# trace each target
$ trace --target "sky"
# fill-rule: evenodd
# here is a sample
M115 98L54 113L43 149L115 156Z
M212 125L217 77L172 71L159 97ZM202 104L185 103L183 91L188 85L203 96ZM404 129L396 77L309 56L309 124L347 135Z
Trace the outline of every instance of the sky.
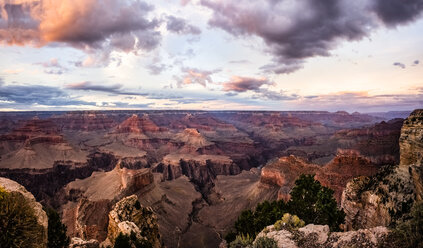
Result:
M210 110L316 110L360 112L409 111L423 106L423 0L188 0L0 0L0 111L49 110L169 109Z

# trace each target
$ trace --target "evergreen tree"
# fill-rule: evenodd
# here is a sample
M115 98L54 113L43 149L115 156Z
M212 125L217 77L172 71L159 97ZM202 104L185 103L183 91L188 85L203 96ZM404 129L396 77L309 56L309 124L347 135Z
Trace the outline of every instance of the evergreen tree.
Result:
M44 210L46 211L48 218L48 247L51 248L61 248L68 247L70 242L69 238L66 234L67 230L66 226L61 222L59 214L53 209L49 208L45 208Z

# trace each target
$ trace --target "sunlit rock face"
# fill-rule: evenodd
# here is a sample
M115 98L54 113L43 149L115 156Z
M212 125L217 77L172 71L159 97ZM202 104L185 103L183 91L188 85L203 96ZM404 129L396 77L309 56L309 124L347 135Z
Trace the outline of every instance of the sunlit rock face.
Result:
M296 157L292 155L288 157L282 157L267 164L262 168L260 181L265 184L269 184L279 186L280 188L278 195L278 199L289 200L289 194L295 183L295 180L302 174L314 174L316 179L323 185L333 189L335 192L335 197L340 204L341 200L341 195L348 181L353 178L360 175L373 175L378 169L378 167L372 164L367 158L363 157L355 151L348 151L344 150L339 152L338 155L329 163L323 166L309 163L300 158Z
M138 200L137 195L132 195L122 199L114 205L113 209L109 212L108 219L108 233L107 237L113 245L119 233L129 235L134 234L139 241L149 245L147 247L159 248L161 245L159 230L157 222L157 217L151 208L142 206Z
M414 165L421 166L423 163L423 109L413 111L409 117L405 120L401 131L400 144L400 165Z
M121 168L119 163L114 170L107 172L95 172L92 176L82 180L77 180L68 184L64 189L63 193L66 202L62 205L63 221L68 227L68 232L69 236L83 238L84 240L95 239L101 242L107 238L107 227L108 219L106 214L112 207L115 202L125 196L147 188L153 184L154 180L152 173L148 169L132 170Z
M415 110L404 122L401 132L401 136L399 140L400 152L400 164L383 169L374 176L356 178L349 182L342 196L342 201L341 205L346 214L346 230L374 227L380 225L387 226L406 217L415 201L422 201L423 193L422 157L423 151L423 110Z
M336 248L351 247L376 247L384 245L389 232L389 230L385 227L378 227L366 229L361 229L356 231L342 232L330 232L328 225L318 225L310 224L301 228L294 232L286 229L278 230L277 231L273 225L267 227L261 232L257 236L254 242L255 244L259 238L264 237L275 239L278 248L318 247Z

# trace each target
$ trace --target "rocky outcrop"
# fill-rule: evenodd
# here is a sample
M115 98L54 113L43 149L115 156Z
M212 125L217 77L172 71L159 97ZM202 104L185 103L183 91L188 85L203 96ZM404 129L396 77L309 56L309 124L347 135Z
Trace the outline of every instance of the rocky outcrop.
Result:
M100 246L99 242L97 240L93 239L86 241L88 240L83 240L79 238L75 237L74 236L71 240L69 247L70 248L99 248Z
M68 184L65 188L63 194L68 202L62 206L63 217L63 221L68 227L68 234L72 237L79 237L86 240L91 239L95 239L101 241L105 240L107 235L107 227L108 219L106 214L116 201L129 194L144 190L153 185L153 176L149 169L131 170L122 167L118 164L115 169L109 172L95 172L91 177L81 180L77 180Z
M409 117L405 120L401 131L400 144L400 164L405 166L412 165L423 166L423 109L413 111Z
M423 200L423 109L419 109L412 112L410 116L404 121L403 127L401 131L400 144L400 150L401 154L400 161L400 167L410 167L410 172L413 179L414 186L415 188L416 200L419 201Z
M117 161L115 157L109 154L101 153L95 153L90 155L88 159L85 163L69 161L56 161L51 168L45 169L0 169L0 176L6 177L16 181L25 186L36 198L39 201L47 203L52 206L59 207L58 205L62 203L56 195L66 184L75 180L76 179L81 179L89 177L95 171L109 171L115 168Z
M261 177L260 181L265 184L275 185L280 187L278 198L287 201L290 197L289 193L294 185L297 178L302 174L315 174L315 179L319 181L322 185L332 188L335 192L335 197L340 204L341 200L341 195L348 181L353 178L360 175L371 175L377 172L378 167L372 165L370 161L363 157L358 152L344 151L339 151L338 155L328 164L324 166L308 163L302 159L294 156L282 157L276 160L270 162L263 167L261 171Z
M116 237L121 233L127 235L135 234L138 241L146 245L144 246L157 248L161 247L160 235L157 222L157 218L153 211L150 207L145 207L141 205L136 195L132 195L124 198L115 204L114 208L110 212L108 216L109 220L107 237L110 242L114 244Z
M37 219L38 224L42 227L40 230L38 235L41 237L42 242L37 246L33 246L42 248L47 247L48 222L48 218L46 213L43 209L41 204L36 201L33 195L29 192L21 185L16 182L9 179L0 177L0 187L7 192L15 192L20 194L24 196L29 205L34 211L34 213ZM4 231L6 230L1 230Z
M353 150L357 151L368 159L374 164L381 165L388 165L386 164L394 165L399 163L399 140L401 133L401 128L403 124L403 119L394 119L387 122L383 121L370 127L351 129L346 129L338 131L330 138L337 141L338 145L338 148Z
M420 201L423 196L423 176L421 168L423 153L423 110L416 110L405 120L401 131L400 146L400 165L387 167L374 176L357 178L349 182L342 196L341 206L346 214L346 230L352 230L362 228L368 228L380 225L387 226L406 217L415 201Z
M356 231L342 232L329 232L329 227L320 225L310 224L297 230L290 230L284 229L280 230L276 230L273 225L265 228L262 232L258 234L255 242L261 237L266 237L274 239L277 243L277 248L299 248L314 247L337 248L351 247L364 248L372 248L382 244L383 244L389 232L386 227L378 227L367 229L361 229Z
M387 226L401 218L405 214L409 212L414 201L414 187L410 179L410 175L408 169L397 167L389 167L384 169L373 177L362 177L356 178L348 183L346 188L342 196L341 206L346 214L345 225L345 230L356 230L362 228L369 228L379 226Z
M119 125L117 127L115 131L117 133L133 133L140 134L148 132L158 132L162 130L155 123L151 121L148 115L143 115L141 118L137 116L139 115L133 114L132 116L127 119Z
M163 173L163 178L166 180L172 180L184 175L201 185L211 182L217 175L235 175L240 173L240 169L228 156L210 155L201 155L179 154L170 154L165 157L162 162L155 169L155 171Z

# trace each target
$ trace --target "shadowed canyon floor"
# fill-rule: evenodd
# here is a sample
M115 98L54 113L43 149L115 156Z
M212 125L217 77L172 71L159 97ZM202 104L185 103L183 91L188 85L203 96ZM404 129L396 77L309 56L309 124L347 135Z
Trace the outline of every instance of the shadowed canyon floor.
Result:
M102 241L106 239L108 222L107 215L114 204L126 196L136 194L143 205L150 206L157 215L162 240L167 247L217 247L242 210L250 208L265 200L286 199L298 175L312 172L321 183L335 190L338 202L349 180L355 177L373 175L383 165L399 164L399 139L404 119L387 118L380 114L374 116L365 114L340 112L254 112L150 111L86 111L81 112L29 112L0 114L0 176L12 179L25 186L38 200L59 210L70 236Z

